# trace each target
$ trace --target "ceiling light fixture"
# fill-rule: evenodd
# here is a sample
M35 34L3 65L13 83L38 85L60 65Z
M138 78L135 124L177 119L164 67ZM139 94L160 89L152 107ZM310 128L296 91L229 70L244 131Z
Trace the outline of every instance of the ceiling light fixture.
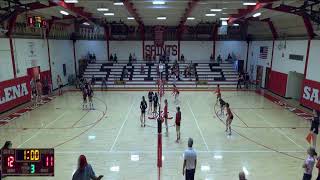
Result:
M243 5L250 6L255 6L257 4L254 2L244 2Z
M114 16L114 13L104 13L105 16Z
M134 20L136 18L132 17L127 17L128 20Z
M195 20L195 17L188 17L187 20Z
M78 3L78 0L64 0L65 3Z
M221 9L212 9L209 11L214 12L221 12L223 10Z
M122 3L124 2L115 2L112 4L119 6L125 5Z
M216 16L216 14L205 14L205 16L212 17L212 16Z
M229 18L220 18L220 20L224 20L225 21L229 20Z
M257 13L253 15L253 17L257 17L261 16L261 13Z
M97 11L109 11L109 9L107 8L97 8Z
M83 25L85 25L89 26L90 24L88 22L84 22ZM94 138L92 137L94 136L89 136L88 138L90 139L95 139L95 135Z
M228 22L226 21L222 21L222 26L227 26L228 24Z
M166 20L168 18L164 17L157 17L158 20Z
M153 1L152 3L155 5L164 5L165 3L165 1Z
M233 26L239 26L239 24L233 24Z
M61 10L60 13L64 15L69 15L69 13L65 11Z

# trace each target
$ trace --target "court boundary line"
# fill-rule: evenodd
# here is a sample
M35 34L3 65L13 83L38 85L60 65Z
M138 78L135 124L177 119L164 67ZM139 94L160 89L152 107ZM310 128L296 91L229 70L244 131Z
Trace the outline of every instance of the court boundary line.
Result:
M42 129L40 129L28 139L17 147L19 148L23 145L28 142L35 137L39 135ZM45 128L49 126L59 120L65 115L67 111L64 111L61 115L54 120L50 122L50 123L45 126Z
M129 117L130 114L132 109L135 102L133 99L130 107L130 108L127 113L126 116L126 117L121 126L115 139L109 151L110 152L112 152L114 148L114 147L116 144L121 133L123 128L127 121L128 121Z
M209 151L209 148L207 143L203 135L202 131L199 126L197 118L196 118L194 113L191 107L189 100L187 100L188 105L191 112L193 116L193 118L196 124L201 136L204 143L206 147L207 151Z
M301 149L307 149L305 148L299 144L298 144L285 133L280 130L278 129L280 128L272 128L277 131L278 131L278 133L283 135L284 136L290 141L295 144L295 145ZM267 120L262 116L261 117L260 113L256 112L254 112L257 116L263 120L264 122L270 126L273 126L273 124Z
M144 151L135 150L129 151L131 150L110 151L106 150L100 150L102 151L96 150L85 150L83 151L55 151L56 154L73 154L77 153L82 154L80 153L90 154L88 153L95 154L99 153L112 154L157 154L157 151L150 151L142 150ZM194 150L198 153L235 153L233 154L242 153L279 153L275 151L269 150L233 150L208 150L210 151L202 150ZM278 152L288 153L305 153L305 151L291 150L281 150ZM168 150L170 151L163 151L163 153L179 153L183 154L184 152L183 150L179 151L172 151Z

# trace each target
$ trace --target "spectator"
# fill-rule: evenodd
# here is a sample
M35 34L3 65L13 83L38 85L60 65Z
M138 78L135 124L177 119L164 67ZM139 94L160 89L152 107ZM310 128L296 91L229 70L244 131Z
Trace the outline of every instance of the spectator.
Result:
M316 148L316 144L318 132L319 126L319 116L317 111L315 110L313 110L313 116L314 116L311 122L310 134L311 132L312 134L312 138L313 148Z
M140 73L141 75L145 74L144 66L145 65L141 64Z
M107 88L107 82L106 77L103 77L102 80L101 89L104 90L104 88Z
M86 157L84 155L80 155L79 159L78 160L78 167L76 171L73 175L72 180L99 180L103 178L103 177L101 174L98 178L95 174L91 165L87 163Z
M128 69L125 68L124 71L124 77L126 77L127 79L128 75Z
M112 53L110 56L110 60L112 63L114 59Z
M195 173L197 162L197 155L193 148L192 149L193 143L193 139L191 138L189 138L188 143L188 148L189 149L185 150L184 155L183 172L183 176L184 175L186 176L186 180L194 180Z
M94 62L96 61L96 57L95 53L93 53L92 58Z
M214 61L214 57L212 53L210 56L210 61Z
M228 58L228 61L230 61L232 60L232 57L229 52L228 56L227 60Z
M153 55L153 60L155 63L156 59L156 55Z
M91 84L93 87L95 84L95 82L96 80L94 75L92 75Z
M131 63L133 58L131 53L130 52L129 59L129 63Z
M37 93L36 104L41 104L41 103L42 99L41 101L42 91L43 87L41 82L40 79L37 79L36 82L36 91Z
M114 55L114 62L117 63L118 63L117 58L116 52Z
M245 176L245 173L241 171L239 174L239 180L247 180Z
M62 89L63 87L62 79L61 79L60 75L57 75L57 82L58 90L58 94L60 97L63 93Z
M182 53L180 60L182 61L186 60L184 58L184 55Z
M217 62L220 63L222 63L222 59L220 53L217 58Z
M243 78L241 77L243 77L241 73L239 71L237 81L237 90L240 86L240 90L242 88L241 85Z
M132 59L133 57L133 62L136 62L137 60L134 52Z
M307 150L308 156L304 162L303 166L301 166L305 169L304 170L303 180L311 180L312 178L312 173L314 166L315 162L315 158L317 155L317 153L316 153L314 148L312 147L311 147Z

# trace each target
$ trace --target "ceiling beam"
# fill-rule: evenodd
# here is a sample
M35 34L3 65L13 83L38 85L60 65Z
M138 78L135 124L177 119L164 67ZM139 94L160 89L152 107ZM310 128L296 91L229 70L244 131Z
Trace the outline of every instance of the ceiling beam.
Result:
M182 29L184 25L187 20L188 16L189 17L196 6L198 4L199 0L190 0L190 2L188 2L188 7L186 8L184 13L180 20L179 29Z
M74 4L66 3L62 0L50 0L49 2L54 4L65 9L66 10L71 12L75 14L75 15L80 17L94 24L96 24L92 19L92 13L86 12L83 7L76 7Z
M143 23L142 19L137 11L137 9L135 8L133 3L129 0L124 0L123 2L125 7L132 17L134 17L135 21L137 22L139 26L144 27L144 23Z
M307 13L302 12L298 12L296 11L297 7L295 7L287 5L281 4L280 6L273 8L272 5L269 5L265 7L267 9L276 11L286 13L288 13L299 16L303 18L304 23L309 39L313 39L315 35L313 27L309 17L308 17Z
M249 15L256 12L265 7L269 4L267 3L262 3L258 2L255 6L247 6L247 8L245 9L240 9L238 10L238 14L233 14L229 17L228 24L232 24L241 19L245 18ZM271 1L273 0L269 0Z

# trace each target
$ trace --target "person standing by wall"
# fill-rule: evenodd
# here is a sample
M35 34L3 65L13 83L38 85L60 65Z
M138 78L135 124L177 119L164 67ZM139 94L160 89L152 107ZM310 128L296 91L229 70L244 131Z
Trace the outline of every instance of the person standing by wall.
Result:
M63 93L62 91L63 85L62 80L60 76L61 75L57 75L57 82L58 90L58 94L60 97Z
M188 143L188 148L189 149L185 150L184 155L183 172L183 176L184 174L186 178L184 179L189 180L194 180L197 163L197 155L194 149L193 148L193 139L191 138L189 138Z
M177 137L176 141L177 143L180 141L181 135L180 137L181 133L180 129L181 125L181 114L180 107L177 107L176 117L175 121L176 129Z
M147 103L144 96L143 95L142 100L140 104L141 114L140 119L141 123L141 127L145 127L145 122L146 110L148 106L147 107Z

